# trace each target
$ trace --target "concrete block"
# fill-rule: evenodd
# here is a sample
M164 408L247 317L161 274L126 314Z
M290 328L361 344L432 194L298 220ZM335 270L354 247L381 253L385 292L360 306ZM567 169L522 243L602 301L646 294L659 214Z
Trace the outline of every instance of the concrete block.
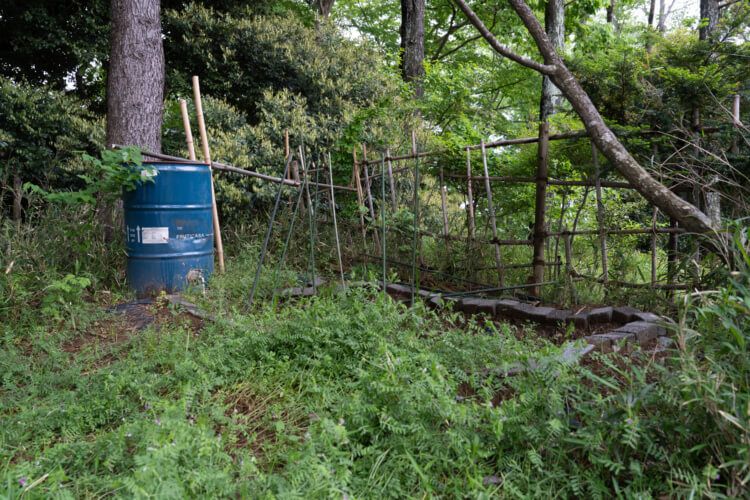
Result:
M552 324L559 324L566 323L571 320L573 314L570 310L553 309L547 316L545 323Z
M506 315L511 318L521 320L525 320L532 319L534 313L535 307L529 304L520 302L511 308L507 310Z
M458 303L458 307L466 313L469 314L483 313L494 316L495 312L495 300L468 298L461 298Z
M639 312L633 314L631 321L642 321L654 323L662 323L663 319L658 315L654 313L650 312Z
M643 345L649 341L665 334L666 332L665 328L656 324L643 321L635 321L622 326L611 332L614 334L629 334L635 336L639 344Z
M579 312L581 313L574 314L569 321L573 322L576 328L587 329L589 325L589 312Z
M612 352L616 346L617 346L622 342L633 344L636 340L635 336L631 334L611 332L610 333L598 334L588 336L584 338L588 343L596 346L604 353Z
M400 296L406 296L411 297L411 288L408 286L398 284L388 283L386 286L387 293Z
M553 313L557 309L549 307L542 307L538 306L533 308L530 312L530 319L538 323L547 323L547 319L549 315Z
M613 309L612 307L601 307L593 310L589 312L589 324L597 324L608 323L612 321Z
M633 314L642 312L637 309L627 306L620 307L613 308L612 321L624 324L632 321Z
M502 314L518 305L520 302L513 300L503 299L501 300L497 300L495 304L495 311L497 315Z

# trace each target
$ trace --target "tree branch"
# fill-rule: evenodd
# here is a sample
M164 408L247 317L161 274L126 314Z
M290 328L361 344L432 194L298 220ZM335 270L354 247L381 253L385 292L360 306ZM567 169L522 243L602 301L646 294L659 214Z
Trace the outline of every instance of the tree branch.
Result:
M456 4L464 13L469 20L486 40L490 44L492 48L505 57L541 73L549 75L553 74L558 68L554 65L542 64L526 56L517 53L501 44L486 27L464 0L453 0Z

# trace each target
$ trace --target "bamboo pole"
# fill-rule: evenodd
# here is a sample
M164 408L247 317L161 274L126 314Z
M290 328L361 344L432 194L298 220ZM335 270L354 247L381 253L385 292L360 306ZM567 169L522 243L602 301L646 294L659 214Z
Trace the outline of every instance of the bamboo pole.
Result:
M417 149L414 130L412 133L412 150L416 159L414 175L414 195L413 202L414 218L413 225L414 229L413 233L412 252L412 265L411 288L411 304L414 304L416 290L419 286L419 278L416 261L417 257L417 250L419 214L419 200L418 196L419 182L419 157L417 153Z
M363 193L360 179L359 168L359 164L357 160L356 144L353 148L353 180L357 192L358 202L358 211L360 222L360 228L362 235L363 248L365 253L367 248L367 241L364 217L361 209L364 208Z
M202 146L203 158L208 165L210 170L212 165L202 105L200 91L198 76L193 76L192 80L197 118ZM211 175L210 185L211 189L212 208L213 226L219 266L220 272L224 272L225 268L223 250L223 246L216 202L213 176Z
M186 142L188 150L189 159L195 162L196 158L191 128L187 106L185 99L179 99L183 121L184 128L186 136Z
M658 212L658 208L653 206L652 227L651 250L651 282L653 286L656 282L656 247L657 239L656 224Z
M388 157L387 163L389 180L390 184L391 194L392 208L394 212L397 210L397 204L393 172L392 166L390 158L390 148L387 148L386 152L386 156Z
M562 199L561 204L561 211L559 220L558 225L558 233L562 233L562 228L565 214L567 210L567 191L563 191ZM553 253L557 261L559 258L559 244L561 235L559 234L556 237L554 251ZM556 278L559 278L559 266L556 270Z
M362 143L363 157L363 167L365 178L365 183L369 212L374 225L376 219L374 209L374 207L370 184L369 170L367 166L367 149L366 144ZM373 226L373 240L376 248L380 251L380 244L377 227Z
M544 122L539 125L539 136L537 160L537 176L535 202L535 213L533 243L533 278L535 283L539 283L544 280L545 258L544 249L544 245L546 237L545 224L546 202L546 193L548 170L548 160L549 146L548 142L549 128L548 123ZM540 295L540 287L532 287L532 295Z
M602 199L600 172L600 167L598 159L598 152L596 147L592 140L591 145L592 153L595 169L595 188L597 203L597 215L599 226L599 230L601 250L602 268L603 282L606 284L608 280L608 267L607 242L604 217L604 209Z
M342 285L342 286L346 291L341 251L338 228L337 223L336 212L335 195L333 187L333 176L331 156L329 151L328 155L329 177L331 188L330 196L331 202L330 206L334 225L334 229L338 260Z
M740 118L740 95L736 93L733 97L732 115L735 128L739 128L741 123ZM739 155L739 142L736 136L732 141L731 150L732 155Z
M476 235L475 231L474 214L473 206L472 185L471 166L470 151L467 147L466 151L467 155L467 192L468 198L469 220L469 235L471 240L475 239Z
M444 183L443 167L441 163L440 170L440 185L441 201L443 220L443 224L444 234L447 236L449 232L449 228L448 221L446 203L446 197Z
M498 235L494 210L491 187L489 180L485 179L485 183L488 205L493 237L494 239L498 239ZM500 252L499 245L495 244L494 247L495 258L497 267L499 286L504 288L505 284L504 271ZM483 139L481 141L482 146L481 151L484 173L487 178L489 176L486 153Z

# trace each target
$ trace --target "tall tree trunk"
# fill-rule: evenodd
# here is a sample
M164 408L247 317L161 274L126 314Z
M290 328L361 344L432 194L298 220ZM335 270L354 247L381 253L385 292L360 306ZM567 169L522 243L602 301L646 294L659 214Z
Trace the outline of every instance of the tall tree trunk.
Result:
M329 16L333 6L336 0L317 0L318 13L321 17L326 18Z
M559 53L563 52L565 36L564 9L565 4L564 0L548 0L545 7L545 26L547 35L550 41ZM546 122L549 116L557 112L563 102L564 97L562 93L551 81L548 75L543 75L541 100L540 105L540 122Z
M424 58L424 31L425 9L425 0L401 0L401 8L402 18L400 30L401 44L401 69L402 77L405 82L414 82L415 96L419 100L423 95L423 89L421 83L421 79L424 74L423 62Z
M498 42L464 0L453 0L497 52L512 60L550 76L552 81L564 94L581 120L591 139L610 162L633 186L641 195L668 215L679 221L684 228L692 232L710 233L718 229L708 217L693 205L681 199L662 184L654 179L629 153L607 126L587 94L556 52L553 46L533 12L523 0L508 0L521 19L534 40L544 60L544 64L522 55L516 53Z
M719 17L719 9L717 0L700 0L700 16L699 39L702 40L713 40L713 31L715 30Z
M111 21L110 55L107 90L106 142L108 147L114 143L126 145L144 146L152 152L161 153L162 110L164 87L164 56L162 43L159 0L110 0Z
M621 31L621 28L617 19L615 15L615 0L611 0L606 9L606 21L611 24L615 30L618 35Z

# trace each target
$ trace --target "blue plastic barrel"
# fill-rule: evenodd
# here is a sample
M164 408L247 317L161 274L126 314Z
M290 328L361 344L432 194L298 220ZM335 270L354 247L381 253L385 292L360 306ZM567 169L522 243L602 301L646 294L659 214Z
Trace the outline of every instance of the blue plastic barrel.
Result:
M184 289L190 273L191 279L209 276L213 270L213 237L211 183L211 174L208 165L185 163L150 162L143 165L155 169L151 175L144 168L143 177L150 175L154 182L142 182L135 190L123 192L127 262L127 277L129 286L140 297L153 295L163 291L170 293Z

